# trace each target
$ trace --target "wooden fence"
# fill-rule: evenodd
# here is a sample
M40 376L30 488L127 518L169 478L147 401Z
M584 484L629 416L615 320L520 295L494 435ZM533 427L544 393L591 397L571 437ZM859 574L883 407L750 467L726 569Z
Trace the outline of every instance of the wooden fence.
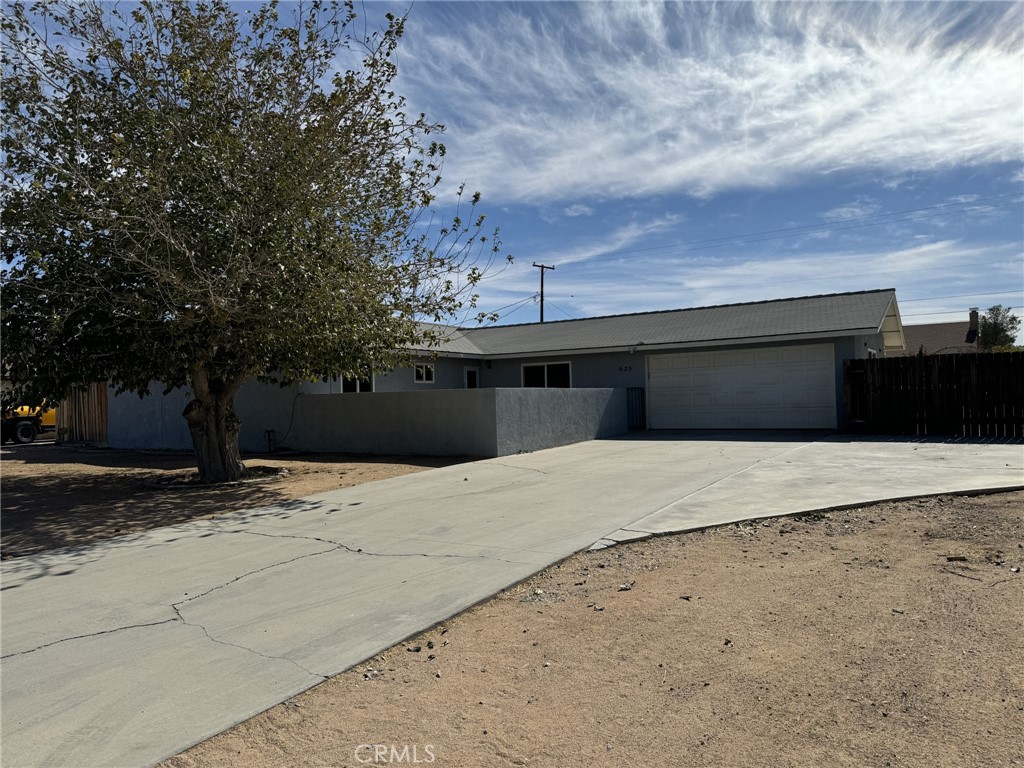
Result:
M880 434L951 435L974 437L1024 438L1024 351L982 354L960 354L854 360L844 361L845 394L847 430Z
M87 388L73 393L57 407L57 441L62 442L89 442L105 444L108 438L107 384L103 383L94 383Z

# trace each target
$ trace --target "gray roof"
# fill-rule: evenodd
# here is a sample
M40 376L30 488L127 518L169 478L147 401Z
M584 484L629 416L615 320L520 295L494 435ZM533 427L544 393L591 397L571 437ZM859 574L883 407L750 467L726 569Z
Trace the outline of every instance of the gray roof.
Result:
M964 321L916 325L907 325L903 327L907 348L901 352L887 352L887 356L916 356L923 347L924 354L949 354L974 353L978 351L977 343L967 343L966 338L969 327L969 320Z
M442 354L495 356L571 352L659 345L705 345L711 342L731 343L794 336L825 337L877 332L894 302L895 289L883 289L748 303L536 323L478 328L450 328L431 326L440 331L443 341L436 351Z

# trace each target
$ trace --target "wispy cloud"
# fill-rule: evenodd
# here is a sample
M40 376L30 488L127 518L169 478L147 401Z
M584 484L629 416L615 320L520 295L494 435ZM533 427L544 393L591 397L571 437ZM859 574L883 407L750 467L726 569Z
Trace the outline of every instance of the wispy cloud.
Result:
M862 218L873 215L880 210L880 205L875 201L865 197L861 197L854 201L831 209L821 214L821 217L827 221L831 222Z
M673 214L666 214L660 217L644 221L633 221L617 228L611 232L598 234L584 244L562 248L554 253L544 255L545 259L556 260L558 264L566 265L579 262L583 262L596 257L605 256L627 248L651 236L671 230L683 220L681 216Z
M563 210L563 215L570 217L589 216L593 214L593 208L583 204L573 204Z
M895 250L876 249L851 251L817 250L790 257L734 259L727 255L717 258L633 259L628 275L589 264L592 273L575 292L574 303L582 314L596 315L623 311L621 297L625 292L633 297L631 312L681 307L702 306L896 286L899 297L909 299L1020 287L1021 249L1019 243L1000 243L978 246L945 239ZM928 311L944 311L964 305L968 298L930 304Z
M416 9L401 56L402 86L414 105L448 124L448 173L494 200L538 203L574 199L608 199L676 192L702 197L735 188L770 188L803 177L850 169L872 169L890 181L941 168L1020 160L1024 121L1022 59L1024 6L1018 3L766 3L583 3L459 4Z

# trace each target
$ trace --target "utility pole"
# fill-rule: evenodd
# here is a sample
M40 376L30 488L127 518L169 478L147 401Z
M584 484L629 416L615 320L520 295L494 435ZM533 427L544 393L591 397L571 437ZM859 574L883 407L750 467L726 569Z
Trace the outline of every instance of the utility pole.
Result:
M540 322L544 323L544 274L545 270L554 270L556 266L548 266L534 262L533 266L541 270L540 293Z

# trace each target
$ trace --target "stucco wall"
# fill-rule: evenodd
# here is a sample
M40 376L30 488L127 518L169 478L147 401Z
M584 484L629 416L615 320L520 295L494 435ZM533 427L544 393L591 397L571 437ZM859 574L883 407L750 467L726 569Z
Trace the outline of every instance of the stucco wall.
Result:
M450 389L330 395L331 383L318 382L282 388L253 381L245 385L236 398L236 409L242 424L240 441L243 452L267 451L266 430L274 430L277 445L294 450L389 454L493 456L513 454L626 432L625 390L597 389L561 390L523 389ZM109 411L109 445L120 448L190 450L191 441L181 413L191 396L187 390L174 390L166 395L155 385L151 396L141 399L134 395L111 396Z
M164 396L162 384L155 382L151 387L152 394L144 398L132 393L116 395L113 388L108 388L108 445L115 448L170 450L185 450L193 447L182 412L191 398L190 391L176 388Z
M141 399L135 394L114 395L112 387L108 393L108 444L115 448L177 450L191 450L193 446L182 412L192 396L188 388L173 389L165 395L163 384L153 383L150 396ZM252 379L242 387L235 399L236 411L241 422L240 447L244 452L261 452L267 450L266 430L274 430L277 442L284 439L290 423L292 410L298 394L339 392L339 382L306 382L285 387L260 383ZM348 394L343 397L360 397L364 395Z
M416 392L379 392L355 396L339 395L302 395L296 402L294 422L286 446L297 450L387 454L491 456L496 455L495 399L494 390L440 390Z
M518 388L489 390L496 394L497 442L497 455L508 455L523 451L530 451L625 433L628 429L625 389L528 389Z

